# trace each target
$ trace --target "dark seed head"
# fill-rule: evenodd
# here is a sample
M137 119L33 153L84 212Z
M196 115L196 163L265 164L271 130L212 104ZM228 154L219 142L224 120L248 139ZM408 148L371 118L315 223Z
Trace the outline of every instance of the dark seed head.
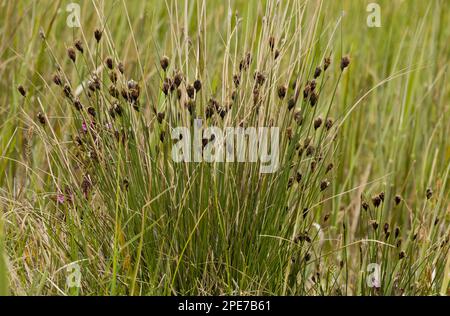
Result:
M160 64L164 72L165 71L166 71L169 65L169 58L167 56L163 56L160 61Z
M256 82L258 85L262 85L264 83L265 79L266 79L264 74L258 71L255 74L255 78Z
M44 126L46 124L46 120L44 115L40 112L37 114L38 122L39 120L40 124Z
M67 54L70 59L71 59L73 63L74 62L76 61L76 52L74 48L73 47L69 47L67 50Z
M398 205L402 200L402 199L400 195L396 195L394 198L395 204Z
M193 85L189 84L186 86L186 90L188 97L189 95L189 98L193 99L195 94L195 87L194 89Z
M387 223L385 223L383 229L385 234L388 232L389 228L389 224Z
M288 110L290 111L295 107L296 103L296 101L294 97L293 97L289 99L288 102Z
M111 96L115 98L119 98L120 93L119 92L119 91L113 83L109 88L109 92Z
M323 66L324 70L325 71L326 71L331 63L331 59L330 57L326 57L324 60Z
M174 75L173 82L175 86L175 87L179 87L181 85L183 78L181 73L179 72L178 72Z
M73 98L71 90L71 87L67 84L65 84L63 89L64 93L67 98L71 99Z
M365 201L363 201L361 205L365 211L367 211L369 207L369 204Z
M382 199L380 200L384 202L385 193L384 192L380 192L379 194L379 198Z
M165 116L165 112L161 112L157 113L157 120L160 125L163 121Z
M400 229L401 228L397 227L396 226L394 234L395 238L396 240L400 234Z
M311 107L314 107L316 105L318 98L318 96L315 91L312 91L310 97L310 103Z
M321 181L320 187L321 191L323 191L328 188L328 187L330 184L330 182L326 179L325 179Z
M316 67L314 74L314 79L318 78L320 76L321 72L322 71L320 67Z
M196 92L199 92L201 90L202 86L202 84L200 80L198 79L196 80L195 80L193 85Z
M53 82L58 86L61 86L62 84L62 82L61 78L58 74L54 74L53 78Z
M113 64L113 59L111 57L107 57L105 61L106 66L111 70L112 70L114 65Z
M124 64L121 62L118 63L118 68L121 74L124 74Z
M328 118L326 121L325 126L327 130L330 130L332 127L334 123L332 118Z
M381 203L381 199L379 195L372 197L372 202L375 207L379 207Z
M85 52L84 51L83 46L81 40L76 40L74 44L75 48L81 53Z
M115 71L111 71L109 75L109 77L112 83L115 83L113 84L117 83L118 75L117 77L117 72Z
M94 117L96 116L96 112L94 108L93 107L89 107L88 109L88 113L92 116Z
M286 95L287 89L288 88L284 85L282 85L278 87L278 95L280 99L284 99Z
M315 119L314 122L314 129L317 130L322 124L322 119L323 118L319 117Z
M348 67L350 63L350 59L349 56L346 56L342 57L341 62L341 66L340 64L341 71Z
M101 40L102 36L102 31L98 29L97 28L94 32L94 36L97 42L97 43Z
M372 221L371 224L373 229L376 230L377 230L377 229L379 225L376 221Z
M238 88L240 84L240 74L237 74L233 75L233 81L235 85L236 88Z
M299 172L297 172L296 175L296 181L299 182L302 180L302 174Z
M325 174L326 173L327 173L332 170L334 166L333 163L329 163L326 168Z
M21 85L20 84L17 88L20 94L24 97L26 96L26 92L23 86Z
M275 49L274 55L274 59L277 59L278 58L280 54L280 50L279 49Z
M431 199L431 198L433 194L433 192L431 188L427 188L426 193L426 197L428 200Z
M83 107L79 99L75 99L73 103L75 108L76 108L76 110L80 111Z
M170 79L171 78L165 78L163 82L162 89L163 93L167 96L169 93L171 89L172 83Z
M404 251L401 251L399 254L399 260L401 260L406 257L406 255Z
M273 50L275 46L275 39L272 35L270 38L269 36L269 46L271 50Z

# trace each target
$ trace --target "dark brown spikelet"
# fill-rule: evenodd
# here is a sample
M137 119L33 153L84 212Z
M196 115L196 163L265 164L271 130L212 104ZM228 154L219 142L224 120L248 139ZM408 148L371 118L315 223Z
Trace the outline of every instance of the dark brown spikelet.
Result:
M123 112L123 110L119 103L117 102L116 102L113 107L114 107L114 110L117 115L122 116Z
M295 107L296 101L294 97L293 97L289 99L288 102L288 110L290 111Z
M363 201L361 205L364 210L367 211L369 207L369 204L365 201Z
M83 107L79 99L75 99L77 100L74 100L73 104L76 109L76 110L81 111L81 110Z
M314 74L314 79L318 78L320 75L322 71L323 70L319 67L316 67Z
M341 70L342 71L349 66L350 62L350 60L349 56L345 56L343 57L342 57L340 66Z
M381 199L379 195L372 197L372 202L375 207L379 207L381 203Z
M428 200L431 199L431 198L433 194L433 192L431 188L427 188L426 193L426 197Z
M287 188L293 187L292 186L294 182L294 178L292 177L291 177L288 179Z
M401 251L399 254L399 260L401 260L406 257L406 255L404 251Z
M118 75L117 77L117 72L115 71L111 71L109 75L109 77L112 83L115 83L113 84L117 83Z
M58 86L62 86L62 82L61 78L58 74L54 74L53 78L53 82Z
M260 85L264 84L265 80L266 79L264 74L261 72L257 71L255 74L255 79L257 84Z
M326 168L325 174L326 174L332 170L334 166L333 163L329 163Z
M234 75L233 76L233 81L235 85L236 88L238 88L240 84L240 75L236 74Z
M299 183L302 179L302 174L299 172L297 172L296 175L296 181Z
M161 69L162 67L163 71L166 71L169 65L169 58L167 56L163 56L160 61Z
M96 115L96 113L95 108L91 107L89 107L87 111L88 111L89 114L93 117L97 116Z
M272 51L273 51L273 50L275 46L275 38L272 36L270 36L269 39L269 46Z
M334 123L332 118L328 118L326 121L325 126L327 130L330 130L332 127Z
M82 40L76 40L74 44L75 48L81 53L83 54L84 52L83 45L81 41Z
M313 173L316 169L317 165L317 162L318 161L315 160L311 161L310 166L311 173L312 171Z
M389 224L387 223L385 223L383 229L383 230L386 235L389 229Z
M46 120L44 115L40 112L37 114L38 122L39 120L40 124L44 126L46 124Z
M331 59L330 57L326 57L325 59L324 57L324 61L323 65L324 71L326 71L330 65L331 63Z
M195 110L195 102L193 100L189 100L185 103L185 107L191 115L193 115Z
M160 125L163 121L165 116L165 112L158 112L157 115L157 120Z
M97 28L94 32L94 36L97 42L97 43L101 40L102 36L102 31L98 29Z
M97 76L94 76L93 79L88 81L88 88L93 92L94 92L101 89L101 85L99 80Z
M64 93L67 98L71 99L73 98L71 90L71 87L67 84L65 84L63 89Z
M284 99L286 95L287 91L287 87L284 85L282 85L278 87L278 96L280 99Z
M124 64L121 62L118 63L118 68L121 74L124 74Z
M182 74L179 72L177 72L174 76L173 80L174 86L178 88L181 85L183 78Z
M399 237L400 233L400 228L398 227L396 227L394 233L395 239L397 239Z
M163 82L162 87L162 92L167 96L169 93L171 89L172 84L170 78L168 78L166 77Z
M119 99L120 94L118 89L117 88L113 83L109 88L109 92L111 96L117 99L118 97Z
M292 134L292 128L290 127L289 126L286 130L286 134L288 139L291 140L293 135Z
M315 119L314 122L314 129L317 130L322 124L322 119L323 118L319 117Z
M76 52L74 48L73 47L69 47L67 50L67 54L70 59L71 59L73 63L74 62L76 61Z
M110 57L107 57L105 61L105 63L108 69L112 70L114 66L113 61L114 60Z
M323 191L328 188L328 187L330 184L330 182L326 179L325 179L321 181L320 186L320 190Z
M315 152L315 147L313 145L309 145L306 149L306 155L308 156L312 156Z
M200 80L198 79L194 81L193 85L196 92L199 92L201 90L202 86L202 84Z
M397 194L394 198L394 200L396 205L400 204L400 203L402 200L401 196Z
M310 103L311 107L313 107L317 104L318 96L315 91L312 91L310 97Z
M275 49L274 56L275 61L279 56L280 54L280 50L279 49Z
M294 115L294 119L299 126L301 126L303 122L303 116L301 111L300 110L296 110L298 111L295 111Z
M377 230L377 229L379 225L376 221L372 221L371 224L373 229L376 230Z
M193 99L195 94L195 87L194 89L193 85L189 84L186 87L186 92L189 97L189 98Z
M307 263L311 258L311 257L310 253L306 253L304 259Z
M315 89L317 85L316 80L313 79L309 84L311 89L311 91L315 91Z
M17 88L19 93L24 97L26 96L26 92L23 86L21 85L20 84Z

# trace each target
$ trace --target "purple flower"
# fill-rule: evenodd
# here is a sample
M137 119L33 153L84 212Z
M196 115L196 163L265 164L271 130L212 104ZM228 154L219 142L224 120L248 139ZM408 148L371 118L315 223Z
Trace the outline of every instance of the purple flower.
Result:
M83 121L82 126L82 130L85 132L87 132L87 126L86 122Z
M57 194L57 203L59 204L63 204L65 200L65 196L62 194Z

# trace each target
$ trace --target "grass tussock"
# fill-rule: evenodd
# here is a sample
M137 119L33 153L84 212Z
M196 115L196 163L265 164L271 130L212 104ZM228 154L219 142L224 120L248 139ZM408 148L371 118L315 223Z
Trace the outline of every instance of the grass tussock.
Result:
M83 2L80 28L67 28L62 3L33 1L29 3L4 2L0 73L1 107L0 142L0 294L131 295L447 295L449 290L449 174L450 170L448 56L448 5L447 1L398 3L383 7L383 28L367 29L365 6L358 2L237 1L230 4L201 1L159 1L155 4L135 1L119 1L112 7L108 1ZM181 125L192 131L200 118L204 127L280 127L279 168L274 173L261 173L259 162L174 162L171 148L182 139L173 130ZM74 263L81 267L80 287L73 287L66 281ZM216 138L200 135L203 149ZM353 29L358 22L362 30Z

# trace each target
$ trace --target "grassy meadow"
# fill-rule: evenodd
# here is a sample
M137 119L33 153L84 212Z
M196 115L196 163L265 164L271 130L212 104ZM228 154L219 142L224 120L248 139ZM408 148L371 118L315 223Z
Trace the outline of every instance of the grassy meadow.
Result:
M450 2L445 0L234 1L42 0L0 1L0 295L449 295L450 274L450 86L449 82L450 38ZM172 135L173 128L184 126L192 131L195 118L201 118L205 127L279 127L279 167L274 173L260 173L260 162L174 162L171 148L180 140ZM380 4L381 27L369 27L367 6L371 1ZM79 4L80 27L73 27L73 5ZM202 135L203 148L216 140Z

